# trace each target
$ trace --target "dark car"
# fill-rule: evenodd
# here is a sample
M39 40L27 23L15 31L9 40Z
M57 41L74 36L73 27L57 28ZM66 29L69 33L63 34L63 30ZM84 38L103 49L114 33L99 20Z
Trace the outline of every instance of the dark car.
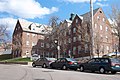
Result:
M50 67L53 68L59 69L57 68L59 68L64 70L69 69L77 70L79 67L78 63L75 59L71 58L60 58L55 61L56 62L51 63Z
M81 70L79 71L89 70L93 72L95 71L99 71L101 73L105 73L111 71L112 74L115 74L116 72L120 72L120 60L119 59L111 58L94 58L88 61L89 62L81 63L79 69Z
M34 67L38 66L42 66L44 68L50 67L50 64L56 60L56 58L50 58L44 57L46 58L40 58L33 62L32 65Z

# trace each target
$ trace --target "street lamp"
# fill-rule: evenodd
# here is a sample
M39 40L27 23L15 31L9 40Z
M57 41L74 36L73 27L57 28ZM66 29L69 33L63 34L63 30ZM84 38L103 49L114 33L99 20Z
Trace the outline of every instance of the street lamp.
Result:
M56 41L54 41L56 45L57 53L57 58L61 57L60 56L60 47L57 39L54 40Z

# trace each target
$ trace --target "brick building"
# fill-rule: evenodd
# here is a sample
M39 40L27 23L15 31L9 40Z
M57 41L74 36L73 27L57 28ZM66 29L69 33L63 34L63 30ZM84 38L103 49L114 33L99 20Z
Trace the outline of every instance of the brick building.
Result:
M36 54L34 53L39 54L44 54L45 49L43 49L44 47L45 43L44 45L45 41L45 36L43 35L47 34L47 31L44 30L48 29L46 30L51 30L51 28L50 28L45 25L43 25L35 23L30 22L23 20L18 20L13 33L12 40L13 38L12 42L13 48L12 46L12 51L13 57L28 57L32 55L30 54ZM33 46L35 46L39 43L39 46L37 47L37 48ZM39 47L43 48L40 50L39 49L38 47ZM38 41L42 41L40 42Z
M68 46L64 48L67 50L63 51L61 49L61 53L66 53L66 54L77 58L78 57L89 57L91 55L92 57L96 57L100 56L100 57L105 54L112 52L116 43L115 37L116 36L112 35L112 30L111 26L102 9L100 8L98 8L93 11L94 25L95 26L91 28L90 17L90 12L86 13L82 15L72 14L70 19L71 21L70 25L68 25L71 27L67 28L68 26L64 25L66 23L64 22L62 23L60 27L66 27L67 29L66 32L63 28L65 34L67 31L67 35L66 37L64 36L65 37L63 42L64 45L61 45L61 47ZM92 33L90 29L92 29L93 32ZM64 42L66 42L66 43L65 45ZM93 44L93 48L92 46ZM92 51L93 49L93 53Z

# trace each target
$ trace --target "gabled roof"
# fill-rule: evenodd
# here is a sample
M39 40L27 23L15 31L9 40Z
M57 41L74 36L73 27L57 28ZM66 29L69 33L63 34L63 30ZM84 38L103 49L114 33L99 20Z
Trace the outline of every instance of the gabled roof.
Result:
M51 28L46 25L35 23L25 20L21 19L18 20L23 30L24 31L36 33L47 34L48 31L45 30L53 30Z
M83 20L90 20L90 11L86 13L81 15L83 18ZM94 9L93 12L93 17L96 13L100 8L96 8L98 9Z

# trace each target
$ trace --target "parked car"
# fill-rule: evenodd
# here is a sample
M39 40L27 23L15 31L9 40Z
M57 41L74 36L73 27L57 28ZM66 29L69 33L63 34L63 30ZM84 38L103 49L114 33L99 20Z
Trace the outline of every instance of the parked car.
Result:
M36 61L39 57L40 59L40 55L36 54L32 54L34 55L31 55L31 60L34 61Z
M44 57L46 58L40 58L33 62L32 65L34 67L38 66L42 66L44 68L50 67L50 64L56 60L56 58L50 58Z
M71 58L60 58L55 61L56 62L51 63L50 67L53 68L59 69L58 68L65 70L69 68L70 69L77 70L79 67L78 63L75 59Z
M81 70L79 71L89 70L93 72L95 71L99 71L101 73L105 73L111 71L112 74L115 74L116 72L120 72L120 60L119 59L111 58L94 58L88 61L89 62L81 63L79 69Z

